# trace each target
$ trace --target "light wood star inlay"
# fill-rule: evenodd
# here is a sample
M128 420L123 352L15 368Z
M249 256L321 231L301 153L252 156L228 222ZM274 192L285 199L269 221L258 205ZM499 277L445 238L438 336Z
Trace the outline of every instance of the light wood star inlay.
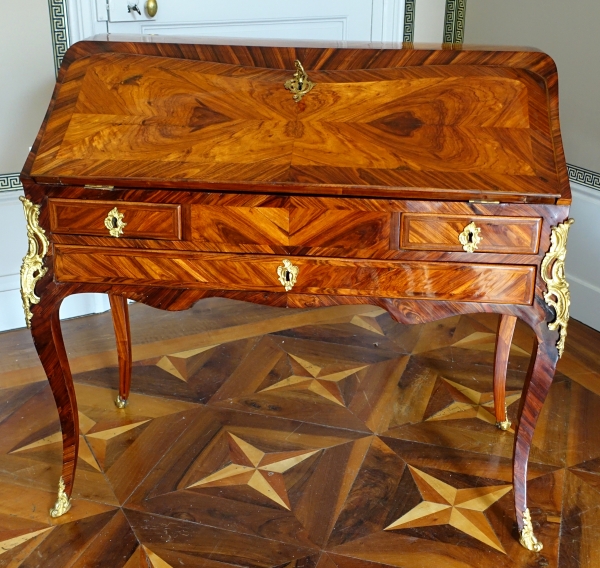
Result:
M345 406L345 402L338 383L344 379L365 368L367 366L362 366L348 369L324 375L320 375L322 367L291 354L289 355L304 368L311 376L292 375L258 392L263 392L281 389L292 388L296 390L308 390L332 402L341 406Z
M282 474L317 453L320 450L308 451L293 451L269 453L264 452L233 434L228 433L231 463L214 473L194 483L186 488L203 487L219 487L241 485L247 485L272 501L288 510L291 510L284 479Z
M388 526L383 530L393 530L442 525L449 525L501 552L506 553L488 520L483 513L487 509L512 489L512 485L492 486L458 489L414 467L409 465L409 469L422 497L423 501Z
M448 406L428 417L425 421L455 420L460 419L475 418L493 425L497 424L494 412L494 403L493 392L482 393L445 378L444 379L445 386L454 401ZM521 391L506 391L506 406L508 407L516 401L520 399ZM513 429L509 427L509 431L514 433Z

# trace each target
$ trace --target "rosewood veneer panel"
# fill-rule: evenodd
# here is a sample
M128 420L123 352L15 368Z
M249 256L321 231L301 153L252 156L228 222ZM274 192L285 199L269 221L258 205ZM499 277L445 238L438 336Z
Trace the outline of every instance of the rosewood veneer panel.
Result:
M438 190L452 190L456 199L495 194L512 201L555 199L567 191L556 168L555 156L562 153L553 118L546 110L553 69L539 54L494 54L472 59L454 53L423 58L396 50L371 50L364 69L348 68L347 60L369 54L369 50L321 50L321 60L315 50L296 50L316 87L297 105L283 86L294 66L286 63L293 51L287 48L256 48L261 57L237 62L214 46L196 46L196 51L156 57L156 51L170 51L168 46L137 47L133 55L125 45L116 43L110 47L126 53L95 53L97 45L85 42L73 51L89 51L88 55L74 61L67 57L56 94L55 109L44 130L30 175L39 182L109 180L119 185L144 184L151 179L153 186L168 187L175 183L248 189L258 183L291 186L299 190L412 197L444 195ZM387 58L384 68L369 69L378 58Z
M364 261L327 258L311 260L293 256L291 260L300 270L294 293L389 297L502 303L511 304L528 304L532 302L536 269L532 266L502 266L450 263ZM147 252L143 254L116 250L91 253L82 248L59 246L57 250L56 267L57 280L63 282L111 282L117 284L145 284L197 288L220 288L228 290L259 290L283 292L283 287L278 279L277 270L282 261L278 258L254 256Z
M414 250L434 250L457 251L463 250L457 237L469 223L474 222L481 230L480 234L482 241L477 247L477 252L491 252L529 254L536 254L538 250L542 220L533 218L469 216L437 216L426 214L403 214L399 246L403 249Z
M68 200L50 199L49 203L50 225L53 233L108 236L109 232L104 223L110 211L115 207L124 215L123 221L127 224L123 231L123 237L176 240L181 240L181 207L177 205L162 205L138 203L121 203L110 201L93 201L85 202Z

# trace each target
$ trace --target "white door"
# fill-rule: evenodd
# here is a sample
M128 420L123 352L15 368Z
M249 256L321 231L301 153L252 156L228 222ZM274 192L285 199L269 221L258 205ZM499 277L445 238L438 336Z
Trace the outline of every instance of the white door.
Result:
M153 0L108 0L108 33L115 33L173 35L190 35L218 37L303 40L364 41L401 41L404 10L404 0L305 0L298 2L287 0L258 0L253 2L246 0L155 0L158 9L154 16L149 16L148 7Z

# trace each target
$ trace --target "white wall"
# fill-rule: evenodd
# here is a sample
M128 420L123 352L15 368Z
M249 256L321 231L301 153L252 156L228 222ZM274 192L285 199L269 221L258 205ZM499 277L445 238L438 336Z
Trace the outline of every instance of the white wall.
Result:
M600 90L600 0L467 0L465 43L532 46L541 49L553 57L557 65L559 76L561 127L567 162L600 173L600 113L598 109L598 94Z
M48 4L46 0L29 0L25 2L3 2L0 20L0 83L3 87L0 91L0 174L10 174L20 172L43 118L54 86L54 70ZM0 330L25 326L19 290L19 273L21 260L27 249L27 238L22 207L18 199L21 191L0 192L0 243Z
M573 202L570 215L576 220L570 230L566 266L567 276L570 286L572 302L571 316L600 331L600 192L572 182Z
M496 45L534 46L550 54L557 64L559 80L561 128L567 163L595 172L600 172L600 115L598 97L600 90L600 34L598 30L600 19L600 1L595 0L468 0L465 27L465 43ZM571 284L572 300L572 316L600 331L600 203L600 191L572 183L573 193L572 217L576 220L569 235L567 262L567 277Z
M443 40L444 20L446 4L446 0L416 0L415 9L415 16L414 39L414 43L441 43Z
M52 94L55 81L55 72L48 0L7 1L3 0L0 21L0 97L0 176L20 172L43 119ZM21 261L27 250L27 237L22 206L18 198L24 193L20 191L0 191L0 267L0 331L25 326L20 290L19 274ZM87 294L67 298L61 309L61 317L69 317L108 309L108 302L105 296ZM88 23L86 30L92 31Z

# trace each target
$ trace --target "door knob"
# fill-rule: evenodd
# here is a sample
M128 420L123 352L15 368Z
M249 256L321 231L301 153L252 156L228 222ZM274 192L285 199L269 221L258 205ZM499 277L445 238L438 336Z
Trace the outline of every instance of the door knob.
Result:
M145 7L147 13L149 17L153 17L156 15L158 8L157 1L155 0L147 0Z

